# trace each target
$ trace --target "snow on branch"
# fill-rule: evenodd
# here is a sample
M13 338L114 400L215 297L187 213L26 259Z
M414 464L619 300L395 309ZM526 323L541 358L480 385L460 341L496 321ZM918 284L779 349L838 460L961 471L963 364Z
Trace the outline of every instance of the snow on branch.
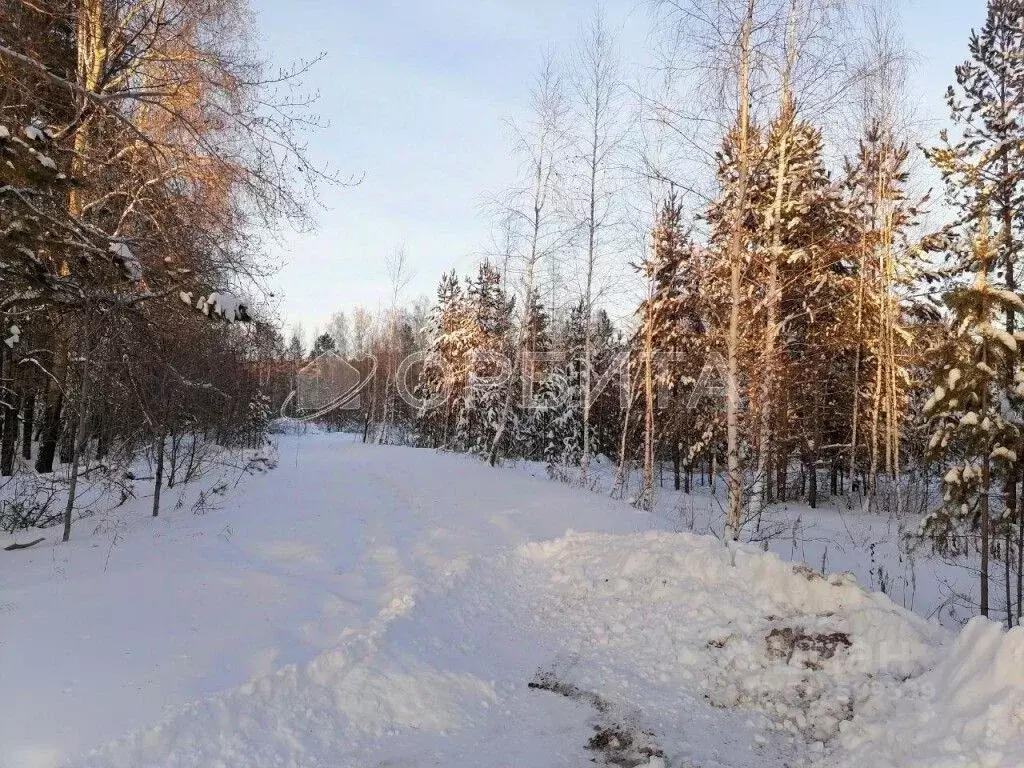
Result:
M143 273L141 265L134 253L127 244L121 241L112 241L108 249L117 263L126 273L133 282L140 282L143 278Z
M214 291L207 296L201 295L194 305L195 308L211 319L222 319L230 323L237 322L250 322L249 301L226 292L218 292ZM189 306L193 306L193 293L184 291L179 294L181 301Z

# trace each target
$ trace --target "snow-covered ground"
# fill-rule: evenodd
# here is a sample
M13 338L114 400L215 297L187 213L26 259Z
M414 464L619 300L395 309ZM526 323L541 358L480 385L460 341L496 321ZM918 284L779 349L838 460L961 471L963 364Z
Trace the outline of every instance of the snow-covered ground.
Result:
M99 767L306 768L457 766L525 768L589 764L665 766L1019 766L1024 734L1024 635L977 619L958 636L839 575L824 577L751 547L727 547L714 538L676 532L672 516L640 514L621 502L521 472L495 471L470 458L421 450L357 445L343 435L282 435L276 470L248 477L202 516L170 507L156 521L145 515L146 499L81 523L73 542L0 553L0 764L5 768Z

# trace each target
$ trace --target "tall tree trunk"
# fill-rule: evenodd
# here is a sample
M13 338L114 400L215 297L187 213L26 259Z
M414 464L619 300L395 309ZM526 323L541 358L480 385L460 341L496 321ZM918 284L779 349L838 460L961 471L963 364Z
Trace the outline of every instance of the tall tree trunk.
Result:
M587 131L583 160L586 173L586 214L587 247L583 289L584 319L585 332L584 337L582 391L583 401L582 424L582 454L580 464L581 483L587 484L591 456L594 452L592 416L593 402L593 368L595 351L593 341L593 321L600 231L604 225L599 216L599 200L610 190L601 183L606 177L605 172L614 161L611 152L618 140L613 133L615 103L618 99L615 66L602 11L598 11L590 30L580 64L580 94L586 110L585 127Z
M164 459L166 436L166 430L162 430L158 436L155 448L155 471L154 494L152 509L152 517L158 517L164 473Z
M372 389L372 396L370 401L368 404L364 421L362 436L362 442L365 444L368 440L369 432L377 399L377 388L375 385Z
M173 428L169 432L171 440L170 468L168 480L168 488L173 488L177 480L177 471L182 440L185 437Z
M1004 267L1006 290L1016 294L1017 286L1015 270L1016 256L1016 245L1013 235L1013 222L1015 213L1012 201L1015 176L1011 173L1009 153L1004 152L1002 159L1002 177L1001 212L1005 262ZM1004 551L1006 586L1007 620L1008 628L1012 630L1014 617L1011 600L1011 587L1012 537L1009 522L1013 517L1013 513L1019 511L1017 484L1020 474L1020 467L1015 463L1009 469L1004 486L1004 509L1008 512L1004 517L1004 522L1007 526ZM1016 328L1016 313L1011 307L1006 310L1005 326L1007 333L1014 335ZM1004 385L1008 392L1013 390L1013 373L1008 371L1007 380ZM1006 102L1006 82L1003 78L1000 84L1003 101ZM1018 607L1020 603L1020 566L1018 565ZM1024 444L1019 443L1015 448L1019 456L1024 450ZM1018 564L1022 555L1018 554Z
M744 258L744 223L747 201L749 168L751 43L755 10L755 0L749 0L740 33L739 80L739 125L738 176L734 205L731 213L729 254L730 268L730 310L727 343L727 367L726 376L727 398L726 406L729 501L726 533L729 538L738 539L742 522L742 471L740 453L739 417L740 403L739 358L740 342L740 308L742 300L741 272Z
M21 396L20 389L15 386L12 354L4 348L0 354L0 376L7 385L3 397L4 402L0 406L2 410L3 424L0 434L0 476L13 476L14 466L15 445L17 434L17 424L21 403Z
M1011 567L1012 557L1012 540L1010 527L1007 525L1004 536L1004 544L1003 548L1004 560L1005 601L1007 628L1012 630L1013 626L1013 615Z
M627 386L627 398L619 449L618 462L610 493L613 498L622 496L624 489L628 472L629 458L627 454L628 448L628 440L633 404L635 399L634 394L635 384L627 362L626 366Z
M96 448L95 457L97 462L101 462L109 454L110 424L109 420L104 418L100 418L95 421L94 431L96 442Z
M14 460L16 453L18 430L18 420L21 409L22 395L20 388L13 396L13 401L5 410L2 437L0 441L0 475L8 477L14 475Z
M788 457L783 455L778 458L777 475L776 486L777 484L777 497L779 502L784 503L787 499L787 471Z
M89 383L89 363L87 354L84 359L81 383L79 391L78 414L77 425L71 459L68 493L64 514L62 542L67 542L70 537L72 525L72 517L76 496L80 458L87 436Z
M43 425L35 468L38 473L52 473L61 430L61 420L64 400L62 390L56 382L49 382L47 388L46 404L44 412Z
M510 376L510 381L508 382L506 395L504 399L499 425L492 442L489 453L488 462L491 467L496 465L498 457L506 432L511 412L515 389Z
M873 499L877 489L877 478L879 471L879 429L880 413L882 406L882 388L884 373L883 368L882 355L880 351L875 360L875 379L871 410L870 462L868 476L868 493Z
M34 426L35 398L35 390L30 388L25 396L23 408L22 454L23 460L30 461L32 457L32 441Z
M1019 626L1024 620L1024 501L1018 496L1017 511L1017 597L1016 609L1017 623Z
M989 614L989 578L990 532L991 522L989 504L989 495L991 491L991 460L989 451L984 451L982 459L982 474L980 492L981 565L980 572L980 613L987 618ZM989 403L987 387L982 392L979 412L983 414L987 412ZM988 366L987 346L983 342L981 353L981 365ZM987 278L988 264L983 262L980 280L983 286ZM982 307L983 317L989 318L989 313L983 298ZM987 234L983 224L983 237Z
M769 250L767 254L768 270L765 288L766 300L766 315L762 347L762 361L758 434L758 452L750 499L752 517L760 520L769 461L774 389L776 381L776 347L779 334L781 292L779 288L779 261L782 256L783 210L787 197L789 169L789 146L796 115L796 109L792 94L792 76L797 57L796 32L799 20L799 0L791 0L786 43L786 63L783 70L778 121L780 130Z
M899 304L895 297L895 289L897 278L894 251L895 230L894 203L888 194L880 192L879 196L882 201L882 246L881 250L883 285L884 362L885 380L886 442L885 446L886 470L893 482L896 510L900 510L902 505L901 496L900 426L899 385L896 339L899 320ZM888 185L892 182L887 176L878 182ZM883 161L889 152L883 151Z
M595 118L594 129L594 142L591 167L588 230L588 258L585 272L584 301L585 305L584 328L584 340L582 378L583 401L582 426L581 481L587 484L591 451L592 372L593 362L593 345L592 320L593 284L596 253L596 181L597 173L596 160L598 134L597 121Z
M59 461L63 464L69 464L72 460L73 455L75 448L75 438L74 434L65 430L62 434L61 438L58 442L58 453Z
M982 474L980 506L981 551L980 584L980 614L988 618L990 612L989 603L989 578L990 530L991 522L989 510L989 496L991 480L991 473L990 460L987 454L982 459ZM988 403L983 403L982 413Z
M653 509L654 465L654 422L655 396L653 362L653 331L652 324L653 280L648 295L648 308L644 336L644 394L645 402L644 425L644 448L643 487L638 497L638 507L648 510Z
M849 475L851 479L851 493L854 485L853 479L857 468L858 429L859 429L861 373L863 349L863 324L866 276L864 272L867 261L865 257L863 247L858 247L858 254L859 261L855 332L856 345L853 368L851 423L851 434L849 456Z

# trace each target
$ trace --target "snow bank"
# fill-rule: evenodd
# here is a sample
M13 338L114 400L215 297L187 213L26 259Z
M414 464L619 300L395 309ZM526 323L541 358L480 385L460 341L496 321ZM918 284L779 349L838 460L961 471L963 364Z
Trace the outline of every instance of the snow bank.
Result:
M1024 745L1024 628L1007 632L998 624L978 618L956 636L893 604L885 595L866 591L845 575L824 576L748 547L726 547L714 539L683 534L649 533L630 537L574 534L559 540L526 546L519 552L538 581L550 584L546 594L538 585L538 623L557 633L578 638L576 653L592 645L604 664L633 669L634 680L608 696L634 696L638 706L666 706L649 698L660 684L682 691L696 686L716 708L758 710L770 719L773 730L785 732L807 748L803 762L837 768L894 767L921 768L1018 767Z
M381 739L401 730L424 731L441 734L462 729L479 718L496 698L491 685L470 675L436 670L414 659L380 652L375 633L354 635L343 647L324 654L306 666L293 665L227 693L190 705L155 727L107 745L79 764L83 768L193 768L197 766L263 768L290 766L305 768L339 768L338 758L358 740Z
M841 768L890 765L905 768L958 768L962 766L1020 766L1024 747L1024 627L1005 632L1001 625L979 617L971 620L936 666L925 674L873 701L861 716L843 728L834 766Z
M840 726L878 692L922 672L946 633L881 596L868 593L842 574L826 578L801 567L794 568L775 555L745 547L725 546L715 539L684 534L650 533L627 538L585 534L523 548L523 555L554 587L538 608L544 623L560 624L592 644L609 649L622 665L633 664L639 675L651 681L677 680L680 685L697 685L716 707L749 707L763 712L781 729L804 741L825 742L838 735Z

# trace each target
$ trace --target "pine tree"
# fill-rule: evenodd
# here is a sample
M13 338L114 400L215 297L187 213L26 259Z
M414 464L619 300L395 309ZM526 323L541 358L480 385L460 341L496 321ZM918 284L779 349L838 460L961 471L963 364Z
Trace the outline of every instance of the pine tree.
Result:
M594 389L591 407L591 449L595 455L615 456L618 450L622 429L622 394L618 385L622 371L625 348L621 332L617 331L606 310L598 309L594 314L591 322L592 342L592 363L596 377L595 384L603 383L603 387Z
M1013 269L1021 244L1021 223L1015 213L1024 202L1024 0L990 0L985 24L980 32L972 30L969 41L970 58L955 68L957 84L948 89L946 99L959 137L952 142L946 129L940 133L941 146L925 150L926 154L946 180L949 196L961 212L960 224L979 220L983 214L993 215L998 225L998 234L991 238L992 268L1006 281L1014 281Z
M547 464L550 475L556 475L565 468L580 463L583 444L583 428L582 399L584 352L584 336L586 332L586 305L584 299L572 307L561 330L560 355L561 361L559 365L553 366L541 384L538 398L542 407L535 415L539 423L538 431L543 437L543 459Z
M640 504L648 509L651 500L656 442L671 442L676 471L677 487L683 453L682 440L692 438L692 420L684 398L698 357L703 339L703 328L697 288L700 279L697 252L682 224L682 205L673 189L662 205L652 232L652 243L648 258L638 267L649 282L649 296L640 304L637 313L641 320L636 337L645 386L644 473L644 494ZM655 434L660 392L668 392L672 397L671 415Z
M286 359L297 362L305 359L305 352L300 329L295 328L291 333L286 350Z
M336 352L337 350L335 339L330 333L325 332L317 336L310 351L309 358L313 360L328 352Z
M847 429L839 415L842 389L847 386L853 355L848 329L855 294L849 240L849 213L824 161L824 143L821 131L791 111L784 111L764 133L752 126L748 146L755 160L748 169L742 238L745 243L738 338L733 339L732 265L725 255L732 237L731 216L735 204L736 138L730 133L718 158L723 194L709 209L711 263L701 293L709 356L724 359L734 345L740 403L751 416L741 420L740 445L758 450L759 460L750 490L753 497L750 510L757 516L762 498L770 498L772 476L778 477L780 490L785 484L785 473L791 455L796 452L809 478L808 499L817 503L817 469L823 461L837 457L822 454L822 445L842 445ZM714 434L714 425L706 422L703 433Z
M943 506L923 520L922 530L942 553L969 554L977 531L981 561L980 578L980 608L982 615L990 615L989 562L994 522L990 499L993 489L1016 471L1021 428L1007 414L1020 409L1019 399L1024 393L1024 377L1016 337L998 327L998 316L1009 311L1024 311L1024 301L1017 294L996 288L989 279L996 255L992 247L984 217L970 252L961 255L965 263L972 263L975 274L973 284L952 290L945 299L953 315L949 337L931 353L936 361L935 388L923 410L935 427L928 448L934 458L946 460L951 465L943 478ZM1011 516L1011 509L995 510L997 519ZM1006 382L1014 382L1008 391Z
M838 491L837 477L849 428L848 408L851 371L856 357L852 317L856 304L856 280L849 235L849 214L838 188L832 183L825 165L821 131L802 121L793 130L791 172L794 177L789 193L792 202L784 207L783 236L780 240L784 261L780 268L781 304L779 318L783 352L780 386L775 392L788 411L781 409L772 429L777 436L776 462L787 464L790 450L798 452L807 480L807 500L813 508L818 502L818 469L823 465L831 467L834 493Z
M506 404L509 400L509 388L519 385L510 374L510 355L520 352L510 348L511 321L514 302L505 295L501 273L487 261L479 267L477 276L468 282L465 290L467 315L471 322L472 343L468 353L468 373L464 397L456 426L454 443L461 450L488 457L492 452L499 430L506 429L508 436L514 435L518 427L518 413L506 413Z
M846 243L848 216L838 189L832 182L824 161L824 145L821 131L806 121L797 121L789 137L789 176L784 203L780 210L782 234L770 246L778 248L780 301L777 319L781 343L780 379L776 382L775 395L792 408L785 419L774 418L772 431L777 435L776 461L787 462L786 444L797 449L809 479L808 500L813 507L817 502L817 473L819 464L836 456L822 453L823 445L842 445L848 425L840 410L840 393L847 384L853 355L848 333L855 292L849 248ZM782 388L789 390L786 397L778 396ZM769 138L769 158L773 142Z
M416 420L421 442L434 447L447 446L451 440L463 399L467 374L467 355L474 338L460 283L454 271L443 275L437 290L437 302L431 310L428 323L428 346L416 389L416 397L423 404Z
M560 469L578 463L582 452L582 410L580 406L581 394L579 387L573 382L577 377L554 373L544 380L541 392L541 402L547 416L545 423L543 459L548 467L549 474L556 477Z
M510 442L518 447L515 452L530 460L543 460L545 453L547 422L549 418L553 377L558 376L559 367L552 358L553 345L548 314L539 297L535 295L532 309L527 313L528 325L524 333L523 364L523 384L529 387L529 392L524 394L523 404L529 408L522 416L517 433L511 437Z
M706 279L703 251L691 242L689 233L683 227L681 205L673 192L665 203L653 233L654 245L649 263L644 265L655 285L654 296L652 340L657 359L656 380L660 398L665 399L667 409L661 409L661 442L671 455L675 488L689 490L689 479L693 458L702 451L701 436L722 415L715 409L700 413L694 407L694 390L709 354L709 348L704 317L705 305L701 295Z
M1024 3L1019 0L989 0L986 21L980 31L972 31L969 41L970 58L955 69L956 85L948 88L947 99L957 136L952 141L947 130L940 134L941 145L927 150L926 155L945 178L948 199L959 210L959 219L929 242L933 247L958 254L974 253L983 234L990 274L985 279L998 283L1011 295L1017 288L1016 270L1022 239L1020 209L1024 199ZM1017 593L1017 616L1021 616L1024 594L1024 509L1018 495L1019 469L1015 461L1001 477L1004 527L1002 533L1008 624L1011 611L1010 579L1012 550L1016 544ZM997 307L998 321L1009 335L1016 333L1018 308L1009 303ZM1016 411L1004 410L1002 418L1013 421L1019 430L1024 421ZM987 545L985 541L983 585L987 594ZM1003 391L1011 391L1015 386L1011 377L1002 382ZM1016 516L1015 543L1010 522ZM1003 376L1012 376L1008 368ZM1014 446L1018 454L1022 446Z
M877 474L883 468L893 479L899 475L902 427L913 379L909 370L918 358L913 331L900 306L905 289L919 279L923 270L918 249L908 241L908 231L918 222L926 198L912 201L907 197L909 144L897 141L887 119L877 118L871 121L859 142L857 155L845 161L844 202L849 214L856 286L853 321L854 359L852 369L848 466L851 479L859 470L868 480L868 491L874 492Z

